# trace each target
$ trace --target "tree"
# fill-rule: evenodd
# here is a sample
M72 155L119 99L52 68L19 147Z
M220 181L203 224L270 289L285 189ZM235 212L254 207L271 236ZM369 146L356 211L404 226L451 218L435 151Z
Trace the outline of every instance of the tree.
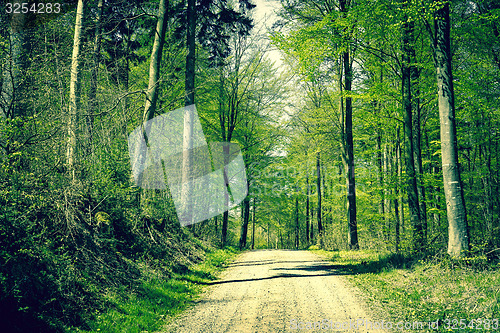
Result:
M27 55L26 57L27 47L26 34L25 30L27 22L27 14L12 11L10 22L10 28L7 55L8 53L7 62L3 70L3 75L1 89L1 106L2 116L6 118L13 118L21 114L20 106L19 104L22 98L22 85L24 71L27 64ZM22 1L13 1L11 6L20 5Z
M182 186L181 201L184 206L183 212L192 212L192 178L193 158L192 154L193 142L193 137L194 113L191 108L193 108L195 103L195 64L196 54L195 36L196 29L195 0L187 0L187 21L186 44L187 51L186 60L185 83L185 104L183 142Z
M321 179L321 161L320 152L316 152L316 170L317 200L317 210L318 240L322 247L323 238L323 234L322 211L322 202Z
M66 155L66 161L69 175L73 183L76 182L76 173L75 168L76 160L77 138L78 116L80 112L80 96L81 98L80 84L81 68L80 70L82 35L84 16L84 5L83 0L79 0L77 6L74 37L71 70L70 89L68 113L68 139Z
M414 129L413 114L416 104L415 100L417 99L415 86L418 79L418 72L415 62L414 35L414 24L406 15L403 17L402 30L402 63L401 67L402 85L402 97L405 140L406 173L407 183L408 203L410 214L410 220L414 230L414 249L417 251L422 251L425 245L424 230L422 223L419 201L415 165ZM402 7L406 10L406 2Z
M282 4L284 11L282 15L283 20L282 25L289 24L293 30L286 36L281 33L276 33L273 38L280 49L298 59L299 66L307 78L312 81L318 79L318 72L320 68L327 68L327 72L332 72L332 67L337 71L337 82L338 104L340 123L342 156L345 166L347 204L348 237L349 249L359 249L357 230L356 187L354 157L352 89L353 79L353 66L357 44L355 36L356 21L351 14L351 10L355 6L354 2L343 0L332 2L324 2L283 0Z
M181 19L186 22L186 45L188 52L186 56L185 89L185 106L189 107L195 104L195 78L196 48L196 37L198 37L202 45L209 49L210 59L213 65L220 65L230 52L228 45L231 33L237 32L241 36L247 35L252 27L251 21L244 12L255 7L249 0L239 0L240 12L233 10L226 0L215 0L203 1L197 6L195 0L187 0L186 16ZM187 206L185 211L191 211L190 194L192 190L190 180L192 165L192 157L190 151L193 144L193 112L187 111L184 116L183 157L183 186L181 194L181 201ZM226 209L223 214L221 244L225 245L226 241L228 218L228 212ZM229 184L226 171L224 171L225 184ZM196 29L199 22L200 29L197 36ZM226 208L229 203L229 197L226 197ZM229 145L224 145L225 149L229 149ZM229 151L225 151L225 156L229 155Z
M345 97L341 94L341 98L345 98L345 107L341 112L344 116L344 121L343 126L344 130L342 142L344 150L342 155L346 169L347 193L348 207L347 205L348 225L348 238L349 248L354 250L359 249L357 230L356 188L355 181L354 149L353 134L353 116L352 99L350 96L352 89L354 52L355 44L352 40L352 27L348 26L343 29L343 38L344 50L341 55L342 67L340 71L340 77L341 79L339 83L341 91L345 89ZM346 19L348 14L349 8L351 1L339 0L339 10L342 14L342 18ZM344 103L341 99L340 108L344 108Z
M150 59L148 87L146 93L146 99L143 116L143 120L144 122L153 118L156 110L156 104L158 97L160 74L160 70L163 47L165 39L165 35L167 20L166 16L168 5L168 0L160 0L159 4L157 20L155 32L155 37Z
M168 0L160 0L157 17L154 42L152 48L149 66L149 74L148 87L145 93L146 97L142 119L142 133L146 146L149 146L146 125L147 121L153 119L155 115L158 96L160 75L161 61L164 42L167 18L166 17L168 2ZM146 154L144 149L139 152L140 156L138 157L140 160L139 165L141 165L145 162ZM142 184L144 173L139 175L138 184Z
M434 1L436 8L434 15L434 34L432 34L438 93L438 101L440 121L440 130L442 163L444 190L447 207L448 231L448 254L453 257L461 257L464 251L469 251L469 234L464 194L458 158L457 135L455 113L455 106L452 67L452 59L450 43L450 10L448 2Z
M249 220L250 212L250 197L248 196L243 200L242 205L242 221L240 237L239 244L240 249L246 248L247 244L247 236Z

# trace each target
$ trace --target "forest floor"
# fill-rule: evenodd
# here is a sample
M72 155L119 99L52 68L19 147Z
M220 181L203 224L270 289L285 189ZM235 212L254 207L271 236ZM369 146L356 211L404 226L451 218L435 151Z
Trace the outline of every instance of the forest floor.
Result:
M208 282L211 286L195 305L166 326L164 332L291 332L384 332L384 313L376 313L369 309L367 303L353 284L348 282L346 276L349 272L343 268L339 269L324 257L309 251L277 250L259 250L242 253L229 266L219 280Z
M314 250L313 252L329 259L335 269L344 271L349 282L359 288L368 300L370 306L384 311L384 318L398 332L476 332L480 331L495 332L500 331L500 262L487 260L486 256L472 256L459 259L452 259L442 253L425 259L418 259L407 255L391 253L383 253L372 250L348 251L334 251Z

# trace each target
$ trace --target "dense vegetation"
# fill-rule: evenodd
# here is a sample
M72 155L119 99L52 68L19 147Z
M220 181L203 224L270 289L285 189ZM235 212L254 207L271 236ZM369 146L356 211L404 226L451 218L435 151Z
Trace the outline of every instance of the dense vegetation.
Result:
M264 248L307 248L313 244L327 250L377 249L397 253L405 258L423 258L446 252L468 263L490 264L498 258L500 243L500 6L493 0L420 1L280 0L277 21L268 29L252 20L256 11L251 1L77 0L60 2L60 13L41 14L28 10L27 14L10 12L20 1L3 2L0 18L0 307L5 331L63 331L75 326L83 330L96 329L101 314L116 307L115 299L148 294L152 288L176 288L175 276L192 273L189 267L217 247ZM235 209L189 227L181 227L169 190L142 189L133 182L127 140L131 132L146 120L195 103L207 142L231 142L239 144L245 161L249 196ZM273 63L268 50L278 48L284 60ZM173 280L167 287L157 281Z

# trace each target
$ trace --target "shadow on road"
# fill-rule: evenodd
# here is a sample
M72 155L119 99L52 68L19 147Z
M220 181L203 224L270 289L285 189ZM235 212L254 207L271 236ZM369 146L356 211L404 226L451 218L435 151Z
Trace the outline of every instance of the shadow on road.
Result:
M262 262L256 261L252 264L248 263L243 265L236 265L241 266L266 265L264 264L272 265L305 263L301 265L293 267L271 267L269 271L277 271L277 274L269 276L244 279L223 280L204 282L197 282L206 285L214 285L230 283L258 281L281 278L306 278L323 276L342 275L350 274L343 270L338 269L332 264L326 261L280 261L266 260L266 262Z
M305 261L301 260L293 261L289 261L269 260L260 260L258 261L246 261L234 262L227 265L227 267L249 266L265 265L276 264L296 263L323 262L325 261Z
M267 280L281 278L306 278L323 276L342 275L336 272L330 272L332 273L318 274L299 274L281 273L271 276L258 278L244 279L226 280L207 282L202 283L200 284L209 285L214 285L230 283L257 281Z
M266 260L260 260L238 261L228 264L227 267L257 266L268 265L271 272L276 272L276 274L269 276L242 279L224 280L216 280L215 276L199 276L198 272L192 272L201 279L194 279L186 278L191 282L202 285L213 285L242 282L257 281L282 278L306 278L323 276L342 275L350 275L372 273L377 273L387 268L396 268L403 267L408 263L408 259L398 254L392 254L377 260L363 261L352 260L346 261L344 260L336 261L337 258L331 258L332 261L324 260ZM207 279L213 281L202 281Z

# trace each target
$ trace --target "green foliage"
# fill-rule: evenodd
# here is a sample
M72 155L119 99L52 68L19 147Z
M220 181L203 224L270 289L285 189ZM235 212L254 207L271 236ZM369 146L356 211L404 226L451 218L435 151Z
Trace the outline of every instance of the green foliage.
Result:
M177 314L191 305L197 299L207 283L216 279L221 270L238 252L233 247L209 252L201 263L187 267L184 272L174 274L169 278L165 278L163 272L149 262L141 262L140 267L142 274L140 285L134 293L130 293L123 290L118 290L105 296L112 306L103 312L97 312L95 318L90 324L90 330L83 330L75 329L74 332L131 332L158 331Z
M453 59L459 156L470 228L471 251L454 260L440 255L447 242L446 205L443 194L439 121L431 40L433 11L445 1L411 1L404 6L394 1L351 1L349 11L341 13L326 2L288 0L283 3L282 27L269 38L282 52L290 70L278 71L267 56L267 41L251 36L229 39L233 51L219 67L213 65L211 51L223 44L197 45L197 105L204 131L209 141L225 140L230 129L233 141L241 146L247 168L250 195L255 201L256 248L294 247L297 232L300 248L333 249L337 267L352 274L355 281L382 294L381 302L389 305L396 316L406 311L406 318L444 319L454 316L498 316L498 277L497 250L500 245L500 210L499 191L500 149L498 8L490 1L451 2ZM141 123L155 20L156 1L105 2L101 53L94 58L96 1L90 1L82 47L81 76L82 105L78 123L77 182L69 182L65 162L67 139L66 117L74 12L26 30L25 64L12 103L20 115L0 117L0 303L4 330L55 332L69 329L98 332L159 330L167 317L188 306L204 284L213 279L235 252L231 247L205 255L220 232L220 217L217 231L212 220L195 225L192 229L180 228L169 191L145 190L132 186L126 136ZM414 139L420 139L423 169L417 180L426 193L427 246L421 257L415 258L410 253L413 226L409 225L404 167L401 90L402 26L414 23L418 95L421 134ZM184 105L184 71L186 55L181 5L170 7L160 79L157 115ZM342 103L351 96L354 108L354 142L358 225L361 248L387 250L383 255L373 251L346 252L347 233L345 167L343 163ZM7 111L6 87L11 77L8 16L0 13L0 108ZM339 57L348 49L354 57L354 88L348 95L338 82L343 74ZM323 239L317 237L316 153L321 155ZM229 215L228 244L236 243L241 223L238 208ZM90 95L92 68L98 70L96 101ZM315 237L308 239L304 228L307 214ZM92 122L92 140L87 132ZM98 108L89 113L94 101ZM310 212L304 209L309 198Z
M384 254L371 251L348 252L344 251L336 252L314 251L333 260L333 268L337 269L348 274L348 279L360 288L376 306L381 306L390 317L383 320L394 322L407 321L412 323L416 321L429 322L439 321L439 332L447 331L444 327L447 321L456 318L466 318L469 322L473 319L496 319L500 314L500 298L498 298L498 287L500 280L500 275L497 262L484 266L470 266L471 262L483 261L482 257L476 257L458 260L440 256L423 259L397 254Z

